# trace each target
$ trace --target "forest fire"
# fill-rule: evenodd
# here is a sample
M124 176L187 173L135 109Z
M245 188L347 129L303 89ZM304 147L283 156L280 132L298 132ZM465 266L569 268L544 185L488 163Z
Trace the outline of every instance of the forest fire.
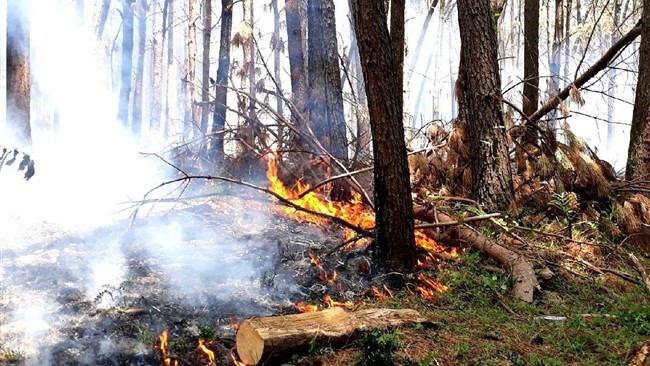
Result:
M329 295L325 295L322 299L323 304L322 307L323 308L341 307L346 309L351 310L355 308L355 304L351 301L340 302L335 300ZM314 312L320 309L318 305L308 304L302 302L298 302L294 305L297 310L302 313L309 312Z
M161 334L159 337L160 344L158 348L160 349L163 360L165 366L178 366L178 362L176 359L172 365L172 360L168 355L169 350L168 347L168 337L169 333L168 329L165 329Z
M443 293L448 290L448 286L444 285L441 283L432 279L426 277L422 274L418 274L417 279L420 283L419 285L415 287L415 293L423 299L426 300L434 300L437 294Z
M212 363L215 361L215 357L214 352L207 348L205 344L205 340L201 339L199 339L198 344L198 348L201 352L207 356L210 363Z
M236 354L236 349L235 347L230 350L231 356L232 361L235 366L248 366L243 362L242 362Z
M380 289L379 289L374 285L371 286L371 290L373 293L377 301L385 301L389 298L393 298L393 292L388 288L386 284L384 284L381 291Z

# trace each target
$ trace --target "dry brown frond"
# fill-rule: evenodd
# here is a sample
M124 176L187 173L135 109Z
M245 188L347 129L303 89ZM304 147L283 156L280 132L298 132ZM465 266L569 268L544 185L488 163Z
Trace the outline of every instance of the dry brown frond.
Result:
M555 166L554 165L546 154L542 154L539 158L536 163L536 170L538 174L541 179L547 179L552 176L555 170Z
M582 96L580 92L575 85L576 84L571 84L570 92L570 99L581 107L585 105L585 101Z
M567 118L570 114L569 108L568 107L566 103L562 102L560 102L559 107L561 113L563 117Z
M466 139L466 133L464 129L459 127L454 127L449 135L448 142L450 154L464 161L468 159L469 155L469 151L465 143Z
M641 227L641 221L637 215L634 208L633 204L626 200L623 204L615 203L613 207L616 213L617 222L624 232L629 233L633 233L638 232Z

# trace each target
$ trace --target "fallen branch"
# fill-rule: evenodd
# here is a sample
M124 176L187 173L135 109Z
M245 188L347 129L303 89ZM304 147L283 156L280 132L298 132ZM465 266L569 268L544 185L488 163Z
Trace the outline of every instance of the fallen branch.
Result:
M564 100L569 97L571 89L575 88L580 89L590 79L598 73L606 68L610 63L619 53L623 49L633 42L641 33L641 26L637 25L626 34L620 38L617 42L608 49L603 56L572 83L568 85L554 97L550 99L541 107L535 112L525 119L524 125L538 120L554 109Z
M650 339L644 343L629 361L628 366L641 366L645 365L645 362L647 358L650 353Z
M648 292L650 293L650 277L647 273L637 257L632 253L628 253L628 256L633 264L636 271L638 272L642 279Z
M513 295L517 298L529 303L533 301L534 292L540 288L533 266L525 257L499 244L494 240L487 237L465 226L457 226L454 228L457 238L466 242L475 249L486 254L500 263L509 266L515 281L513 289ZM414 210L414 217L419 220L431 222L437 219L442 223L455 221L450 216L422 207L416 207ZM451 238L447 235L436 235L441 242L447 241ZM455 239L453 243L448 244L454 244L458 242Z
M488 214L476 216L465 218L461 220L455 220L435 223L431 223L425 224L415 225L415 229L421 229L434 228L445 227L450 226L461 225L468 222L472 222L484 220L502 216L500 213L491 213L493 214Z

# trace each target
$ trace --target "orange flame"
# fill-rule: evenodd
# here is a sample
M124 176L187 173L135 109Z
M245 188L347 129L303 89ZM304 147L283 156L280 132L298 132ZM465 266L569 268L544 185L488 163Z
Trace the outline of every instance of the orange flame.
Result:
M319 258L310 252L308 252L308 256L309 254L311 264L315 266L321 266L321 262Z
M373 285L371 286L371 290L378 302L379 301L385 301L389 298L393 298L393 294L391 290L384 284L382 288L383 292Z
M160 349L165 366L171 366L171 358L167 356L169 351L168 346L168 336L169 332L168 329L163 330L163 331L159 337L160 344L158 348ZM174 360L174 366L178 366L178 360Z
M207 348L205 344L205 340L201 339L199 339L198 344L198 349L204 353L208 358L210 363L213 363L215 360L214 352Z
M232 360L234 365L237 366L248 366L243 362L242 362L236 354L236 347L233 347L230 351Z
M330 275L324 270L322 270L322 272L320 276L318 277L323 281L329 283L327 284L332 284L336 281L338 274L336 271L332 271L334 272Z
M435 299L437 294L446 292L449 287L441 283L432 279L428 278L421 274L416 277L421 284L415 287L415 292L423 299L430 301Z
M325 295L323 298L323 302L326 308L337 307L342 307L350 310L354 308L355 306L353 302L349 301L343 302L339 302L332 299L330 295Z
M309 312L314 312L318 310L318 307L315 305L307 304L301 301L302 302L299 302L294 305L297 310L302 313Z
M240 326L240 325L236 317L235 316L231 316L229 320L230 320L230 325L233 330L238 331Z

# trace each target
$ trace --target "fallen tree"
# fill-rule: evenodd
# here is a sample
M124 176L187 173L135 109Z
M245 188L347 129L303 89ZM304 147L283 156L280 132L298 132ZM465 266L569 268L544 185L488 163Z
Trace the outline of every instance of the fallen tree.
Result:
M352 339L359 330L370 330L416 323L425 323L430 322L415 310L405 309L366 309L353 312L348 312L341 308L335 307L321 311L279 316L252 318L245 321L241 324L236 336L237 353L243 362L248 365L255 365L268 362L269 359L276 359L299 352L304 352L314 345L318 346L342 344Z
M463 225L457 225L451 228L446 232L453 231L453 235L437 235L436 240L446 244L454 245L459 240L466 242L474 249L483 253L494 259L500 263L509 267L515 281L513 292L513 296L529 303L533 301L534 292L540 288L533 266L527 258L501 245L494 240L487 237ZM423 221L441 223L456 221L446 214L424 207L414 207L414 218Z

